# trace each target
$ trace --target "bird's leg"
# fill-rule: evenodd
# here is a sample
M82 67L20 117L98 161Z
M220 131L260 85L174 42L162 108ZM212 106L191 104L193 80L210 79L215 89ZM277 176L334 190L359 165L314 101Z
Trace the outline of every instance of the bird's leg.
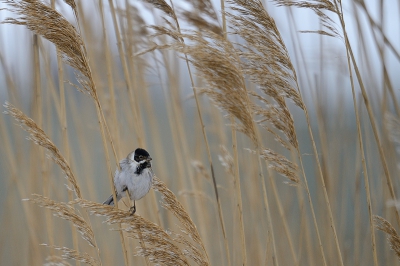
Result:
M130 209L131 215L134 215L136 211L135 201L134 200L134 204Z
M131 215L134 215L136 211L135 201L134 200L134 205L131 207L129 211L130 211ZM126 188L128 187L124 187L123 191L126 191L128 195L128 196L129 201L131 197L128 189Z

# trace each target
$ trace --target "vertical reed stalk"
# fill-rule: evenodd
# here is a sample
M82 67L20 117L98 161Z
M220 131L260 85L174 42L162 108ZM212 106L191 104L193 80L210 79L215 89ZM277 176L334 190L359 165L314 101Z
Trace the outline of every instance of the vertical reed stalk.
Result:
M292 237L289 228L287 221L287 216L285 216L281 200L279 197L279 193L276 186L275 180L271 172L271 175L269 179L270 181L271 186L278 209L278 210L283 227L288 240L289 244L290 251L293 258L294 265L298 265L299 261L296 254L294 249Z
M342 8L341 4L339 5L336 0L335 1L335 7L337 11L338 17L340 21L344 36L346 48L350 56L352 64L356 74L361 90L364 101L369 117L379 152L380 157L386 180L392 200L395 201L397 200L395 193L386 158L379 136L378 129L376 124L376 120L371 106L370 101L363 82L349 41L341 8ZM400 225L400 217L398 209L394 207L397 224Z
M264 199L264 203L266 207L267 214L268 228L270 238L271 236L272 246L272 255L273 265L275 266L279 266L279 265L276 246L273 227L271 215L270 206L269 208L268 197L265 182L265 178L263 173L261 161L261 157L258 148L257 150L257 154L259 166L259 176L261 180Z
M370 189L368 173L365 157L364 146L362 137L362 133L359 114L357 104L352 71L350 59L349 51L350 50L346 49L347 61L350 81L352 92L353 103L356 120L358 138L358 142L360 151L363 171L364 182L367 199L368 210L369 218L370 229L371 239L371 244L373 255L374 265L377 266L378 262L376 248L376 244L374 226L373 218L372 203ZM346 46L350 45L346 41Z
M232 147L234 158L234 182L235 190L237 197L238 201L237 204L239 215L240 236L241 238L242 261L242 265L247 265L247 257L246 246L244 226L243 217L243 210L241 189L239 169L239 163L237 145L237 140L236 131L233 126L235 122L233 117L231 115L230 119L232 126L231 125L232 143Z

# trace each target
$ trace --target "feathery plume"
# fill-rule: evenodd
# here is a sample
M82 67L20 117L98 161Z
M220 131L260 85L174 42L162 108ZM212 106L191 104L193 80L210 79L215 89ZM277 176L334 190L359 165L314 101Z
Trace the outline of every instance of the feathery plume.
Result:
M228 173L232 176L234 176L234 162L233 158L225 146L221 145L220 144L221 155L218 155L219 160L227 173Z
M234 34L238 35L246 41L248 45L241 45L242 50L241 55L249 62L244 62L244 70L254 83L258 84L265 93L274 99L278 95L292 100L298 106L303 109L303 103L296 89L292 84L296 82L296 73L294 67L291 62L288 52L278 29L277 28L274 20L263 7L261 1L257 0L253 1L239 0L229 0L230 5L230 9L241 15L235 15L229 12L226 13L230 23L232 24L231 28Z
M263 150L262 151L260 155L263 159L268 161L270 163L269 166L272 169L276 171L287 178L291 181L296 184L300 183L300 181L296 173L298 168L298 166L287 159L285 156L278 154L270 149L267 148Z
M198 265L203 266L208 266L209 264L208 262L204 260L204 257L202 253L200 253L198 249L194 246L192 242L187 240L184 236L180 234L176 234L176 237L173 239L177 242L181 244L185 247L183 250L183 254L188 257L190 258L198 264Z
M42 265L45 266L73 266L62 258L63 257L57 256L49 256L46 258L46 262Z
M238 35L246 41L246 45L239 45L240 49L239 55L243 58L242 63L242 67L244 74L248 76L253 83L257 84L263 95L253 92L248 92L257 101L252 103L252 109L254 114L260 118L255 122L269 131L274 135L276 140L282 144L285 148L289 147L288 143L267 126L262 123L268 121L274 128L283 133L291 145L297 149L298 145L294 127L293 119L284 99L291 99L299 108L304 109L304 105L296 86L297 79L295 70L291 62L288 52L273 18L267 12L259 0L252 1L240 0L228 0L230 9L235 12L226 12L229 21L234 34ZM265 96L269 96L271 100L267 100ZM264 105L259 107L258 102Z
M86 57L84 44L80 35L77 31L74 26L69 23L60 13L48 6L37 0L24 0L20 1L10 0L1 0L13 8L5 9L19 16L16 18L7 18L1 23L20 25L24 25L34 33L43 37L54 44L60 51L64 62L79 71L81 74L76 73L77 79L82 87L81 91L87 93L96 100L97 97L96 90L93 82L90 68ZM65 2L74 9L75 3L71 0Z
M185 233L196 243L201 247L203 253L198 252L202 257L202 261L208 261L208 257L203 243L195 225L186 211L182 205L177 199L173 192L167 188L167 187L161 180L154 176L153 179L153 189L161 193L163 201L163 207L172 212L177 219L178 219L185 229Z
M58 165L59 165L68 180L72 185L72 190L76 193L77 197L81 198L81 193L75 177L68 163L64 157L63 157L58 149L45 133L32 119L27 116L21 111L8 102L3 105L7 110L3 113L10 115L16 119L20 124L23 129L31 135L27 138L32 141L36 144L45 148L50 154L50 158Z
M207 88L204 91L213 101L217 106L239 120L239 123L234 125L236 129L249 137L257 147L258 143L255 131L246 88L240 61L237 55L237 51L230 42L226 40L222 37L210 31L203 31L201 32L194 32L191 34L183 34L182 37L188 40L186 45L181 43L175 43L174 48L180 53L188 55L190 63L196 68L198 75L204 79Z
M152 5L163 12L168 16L172 18L176 23L177 19L177 18L175 13L173 9L166 1L162 0L143 0L143 1Z
M139 240L145 242L147 248L139 248L137 255L148 257L151 262L167 265L189 265L183 253L175 244L172 238L156 224L149 221L136 214L132 216L130 212L111 207L111 206L101 204L82 199L79 199L74 202L77 203L82 207L89 210L90 213L98 216L102 216L106 217L106 222L109 224L116 224L123 223L128 226L121 229L129 234L128 236Z
M392 249L396 254L399 260L400 258L400 237L397 232L394 228L388 221L383 218L379 216L375 215L374 218L375 226L377 229L382 231L386 233L388 238L388 242L389 242Z
M81 216L76 214L73 207L69 205L62 202L57 202L46 197L38 194L33 194L33 198L26 200L37 204L42 207L46 208L52 211L55 216L68 221L72 223L77 229L80 234L81 234L82 238L88 242L91 247L96 247L95 239L94 238L94 234L91 228L87 223Z
M315 30L300 31L306 33L315 33L324 35L332 37L337 37L343 39L339 32L336 28L335 23L331 18L324 13L324 11L332 12L338 15L342 15L336 11L337 10L333 1L329 0L302 1L294 0L272 0L279 6L284 6L289 7L294 6L294 7L311 9L321 20L322 26L328 30Z
M211 178L207 171L207 170L202 162L197 160L193 160L192 159L191 164L198 174L200 174L203 178L204 176L207 180L211 180Z
M98 260L95 259L88 254L86 253L80 253L77 251L76 250L65 247L54 246L46 244L41 244L44 246L58 250L62 251L64 255L60 256L65 259L71 259L85 263L89 265L94 266L101 265Z
M219 23L217 14L210 0L190 0L185 2L192 6L191 11L184 11L181 13L182 17L186 19L188 23L189 23L196 27L202 31L208 31L212 32L217 35L223 37L223 32L221 27Z

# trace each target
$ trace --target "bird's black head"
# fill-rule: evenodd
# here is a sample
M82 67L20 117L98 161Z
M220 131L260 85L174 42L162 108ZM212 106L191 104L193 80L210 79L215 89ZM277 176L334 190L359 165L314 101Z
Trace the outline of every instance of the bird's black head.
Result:
M145 150L141 148L137 148L134 153L134 159L137 163L138 162L145 160L151 160L151 158L148 152Z
M143 162L138 165L136 171L134 172L138 175L140 175L143 171L143 170L147 168L151 168L151 164L150 162L152 159L147 151L143 149L139 148L137 148L134 153L134 160L139 163L139 162Z

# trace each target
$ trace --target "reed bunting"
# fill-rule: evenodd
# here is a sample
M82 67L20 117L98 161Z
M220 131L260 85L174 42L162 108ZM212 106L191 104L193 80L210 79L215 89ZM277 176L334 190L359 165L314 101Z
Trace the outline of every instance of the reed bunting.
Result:
M117 202L126 195L126 191L128 190L130 197L130 199L134 201L134 205L130 210L133 215L136 211L135 201L140 199L144 197L149 191L152 185L153 173L150 162L152 159L147 151L138 147L135 151L130 153L125 159L121 160L119 164L121 169L117 169L114 176L114 183L116 191ZM110 205L114 205L113 194L102 204Z

